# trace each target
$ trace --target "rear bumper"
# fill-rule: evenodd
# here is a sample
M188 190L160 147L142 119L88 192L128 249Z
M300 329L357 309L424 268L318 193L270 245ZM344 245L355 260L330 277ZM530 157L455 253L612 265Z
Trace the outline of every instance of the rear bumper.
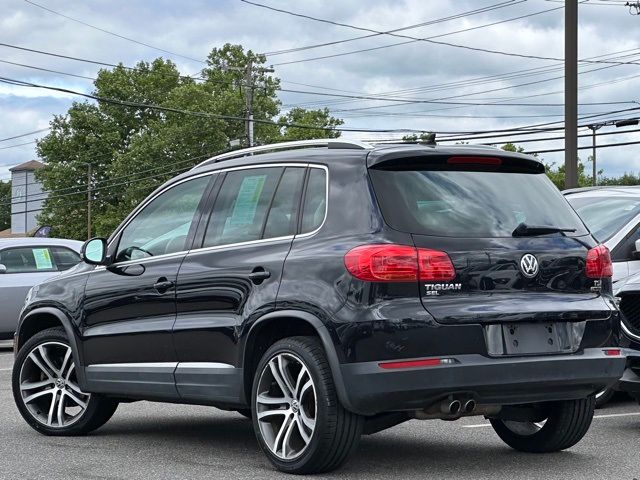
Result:
M625 371L626 356L606 356L602 349L592 348L577 354L523 357L490 358L475 354L454 356L456 364L393 370L383 370L377 362L342 364L341 371L345 385L347 398L346 407L357 413L368 415L390 411L422 409L451 394L474 398L478 404L519 404L583 398L602 388L615 384Z
M615 388L618 390L626 392L638 399L640 402L640 352L627 350L628 357L627 358L627 367Z

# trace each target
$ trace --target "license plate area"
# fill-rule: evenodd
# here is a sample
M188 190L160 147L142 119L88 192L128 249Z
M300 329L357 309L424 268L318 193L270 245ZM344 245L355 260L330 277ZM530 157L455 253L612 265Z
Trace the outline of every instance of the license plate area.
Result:
M584 333L586 322L520 322L484 326L488 353L495 356L502 355L525 355L571 353L578 349Z

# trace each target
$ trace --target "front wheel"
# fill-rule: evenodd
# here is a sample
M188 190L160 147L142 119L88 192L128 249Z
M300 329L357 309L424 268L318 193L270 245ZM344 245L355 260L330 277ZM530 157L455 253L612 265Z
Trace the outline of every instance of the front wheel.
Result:
M549 403L547 418L539 422L490 419L491 423L498 436L509 446L519 451L537 453L546 453L560 451L571 447L578 443L588 431L594 414L595 406L595 397L591 396L584 399Z
M85 434L102 426L114 413L117 407L117 402L99 395L87 393L81 390L77 380L75 359L64 329L60 328L53 328L40 332L29 339L17 354L12 373L12 386L14 399L20 413L29 425L42 434L64 436Z
M274 466L281 471L289 473L318 473L332 470L343 464L357 447L363 426L363 418L344 409L338 400L330 368L322 346L318 340L312 337L290 337L277 342L265 352L256 370L252 394L253 425L260 446Z

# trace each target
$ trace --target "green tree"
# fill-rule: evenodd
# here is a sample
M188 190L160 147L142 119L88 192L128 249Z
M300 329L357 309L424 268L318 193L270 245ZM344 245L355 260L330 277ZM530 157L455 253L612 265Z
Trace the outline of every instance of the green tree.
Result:
M0 231L10 228L11 222L11 196L12 198L11 182L9 181L6 182L0 181Z
M500 147L502 150L510 152L522 153L524 152L524 148L520 146L518 146L512 143L506 143Z
M238 46L228 44L212 50L198 81L191 77L182 76L173 62L159 58L150 63L140 62L132 70L121 66L99 72L93 94L99 97L145 105L152 104L176 110L166 111L140 106L124 106L103 102L75 102L65 115L55 116L51 122L51 132L38 143L38 153L47 166L36 173L50 194L39 217L40 223L53 226L53 235L81 239L87 236L86 220L87 170L91 166L93 235L107 236L136 205L161 183L214 154L227 150L232 140L245 140L245 122L218 118L219 116L244 117L246 113L246 94L250 88L253 97L254 137L257 144L289 140L324 137L337 137L340 133L333 129L342 124L341 120L331 117L327 109L317 110L294 109L281 113L281 104L277 96L280 80L267 74L263 68L266 58ZM247 82L246 73L250 62L254 73L251 84ZM291 123L307 125L316 129L290 126Z

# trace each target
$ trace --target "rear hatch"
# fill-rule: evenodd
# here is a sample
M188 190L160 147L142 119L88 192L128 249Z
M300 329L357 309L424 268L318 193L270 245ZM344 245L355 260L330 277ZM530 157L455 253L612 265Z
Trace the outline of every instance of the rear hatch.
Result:
M601 261L599 248L590 253L591 263L587 265L588 252L597 245L582 222L544 172L544 166L526 156L446 155L431 154L370 163L369 172L385 222L393 229L410 233L419 252L424 251L425 259L420 265L428 268L430 250L447 253L455 270L429 279L421 278L419 287L423 306L440 324L480 323L561 322L608 318L612 312L603 296L611 284L595 278L593 259Z

